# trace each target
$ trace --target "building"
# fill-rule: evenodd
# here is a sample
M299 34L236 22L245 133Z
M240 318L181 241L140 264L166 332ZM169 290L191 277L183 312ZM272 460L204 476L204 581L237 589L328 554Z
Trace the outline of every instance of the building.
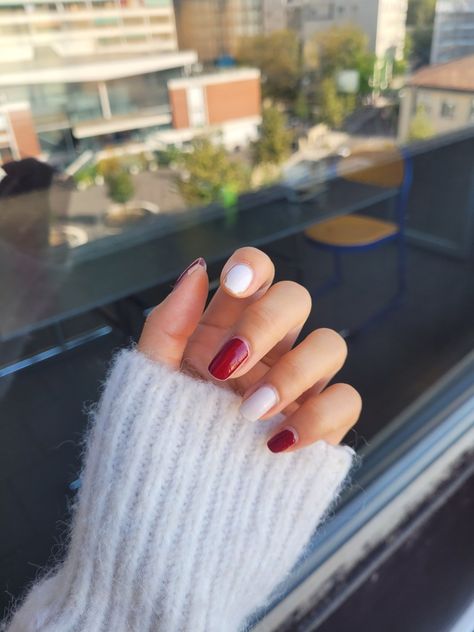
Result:
M62 156L63 161L75 155L78 149L95 148L128 138L143 138L146 134L172 125L167 89L167 79L187 75L198 57L194 51L178 51L173 5L171 0L65 0L42 3L32 0L8 0L8 4L0 3L0 103L29 102L42 151L47 155Z
M232 69L215 73L185 78L169 80L168 84L173 121L173 130L159 133L160 140L170 143L181 143L190 140L197 135L204 133L211 135L216 132L220 141L229 149L245 146L251 141L256 140L261 117L260 71L256 69Z
M0 163L31 157L38 157L41 151L30 108L29 103L11 103L0 105Z
M196 51L201 61L206 62L213 62L220 58L236 55L241 37L252 36L262 32L263 28L263 19L262 0L175 0L176 17L179 45L181 49L191 49Z
M270 33L274 31L282 30L288 28L287 9L289 0L262 0L262 29L264 33Z
M432 64L438 64L469 55L474 53L474 0L438 0L436 4L436 10L430 60Z
M411 77L403 91L400 110L398 138L402 142L409 140L412 134L412 121L417 114L425 119L429 130L434 135L448 132L474 124L474 54L448 63L424 67Z
M299 32L302 39L305 43L317 32L325 30L335 25L340 25L350 23L359 27L368 37L369 49L379 58L389 57L398 59L402 59L405 40L405 29L407 9L407 0L353 0L349 3L341 0L334 2L319 0L287 0L288 24Z

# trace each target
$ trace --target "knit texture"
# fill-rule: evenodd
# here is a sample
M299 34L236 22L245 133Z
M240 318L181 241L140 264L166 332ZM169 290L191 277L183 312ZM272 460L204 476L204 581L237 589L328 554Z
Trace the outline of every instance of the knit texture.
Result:
M247 617L264 602L296 563L350 468L353 453L348 447L333 447L322 441L294 453L271 454L265 443L275 422L247 422L238 413L240 398L230 391L154 363L135 350L125 350L116 357L88 437L85 463L65 561L34 585L7 628L8 632L46 631L51 632L145 632L152 631L233 632L242 628Z

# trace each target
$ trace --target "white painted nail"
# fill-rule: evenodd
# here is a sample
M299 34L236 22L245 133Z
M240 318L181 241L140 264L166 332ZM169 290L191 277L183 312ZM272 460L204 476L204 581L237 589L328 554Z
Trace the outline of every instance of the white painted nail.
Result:
M250 266L243 264L237 264L230 269L226 275L224 282L225 287L230 290L234 294L240 294L246 291L251 284L254 274L252 269Z
M275 389L270 386L263 386L258 389L240 405L240 412L248 421L256 421L272 408L278 402L278 397Z

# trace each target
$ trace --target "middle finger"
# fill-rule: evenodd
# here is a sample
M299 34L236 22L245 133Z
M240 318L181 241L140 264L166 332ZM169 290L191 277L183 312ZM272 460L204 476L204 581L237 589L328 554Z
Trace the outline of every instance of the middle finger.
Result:
M208 369L210 374L217 380L225 380L231 377L236 379L246 373L254 366L295 328L302 326L306 320L311 310L311 298L309 292L302 286L291 281L282 281L272 286L265 295L246 308L229 335L210 363Z

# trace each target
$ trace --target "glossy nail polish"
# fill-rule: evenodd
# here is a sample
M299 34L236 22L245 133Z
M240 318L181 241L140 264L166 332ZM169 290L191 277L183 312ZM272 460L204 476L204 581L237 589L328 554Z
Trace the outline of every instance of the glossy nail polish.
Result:
M190 264L180 275L176 281L173 288L174 289L179 285L184 278L190 275L194 272L201 266L205 271L207 267L205 260L201 257L199 257Z
M249 356L249 346L245 341L239 338L232 338L225 343L210 363L208 369L210 374L216 379L221 380L225 380L233 374Z
M284 429L272 437L267 443L267 445L271 452L278 453L284 451L297 442L298 436L295 429L289 427Z
M278 402L278 396L276 390L271 386L263 385L251 394L247 399L243 401L240 407L240 412L248 421L256 421L270 410Z
M252 268L250 266L243 264L237 264L230 269L227 273L224 282L224 286L234 294L238 295L246 291L250 285L254 276Z

